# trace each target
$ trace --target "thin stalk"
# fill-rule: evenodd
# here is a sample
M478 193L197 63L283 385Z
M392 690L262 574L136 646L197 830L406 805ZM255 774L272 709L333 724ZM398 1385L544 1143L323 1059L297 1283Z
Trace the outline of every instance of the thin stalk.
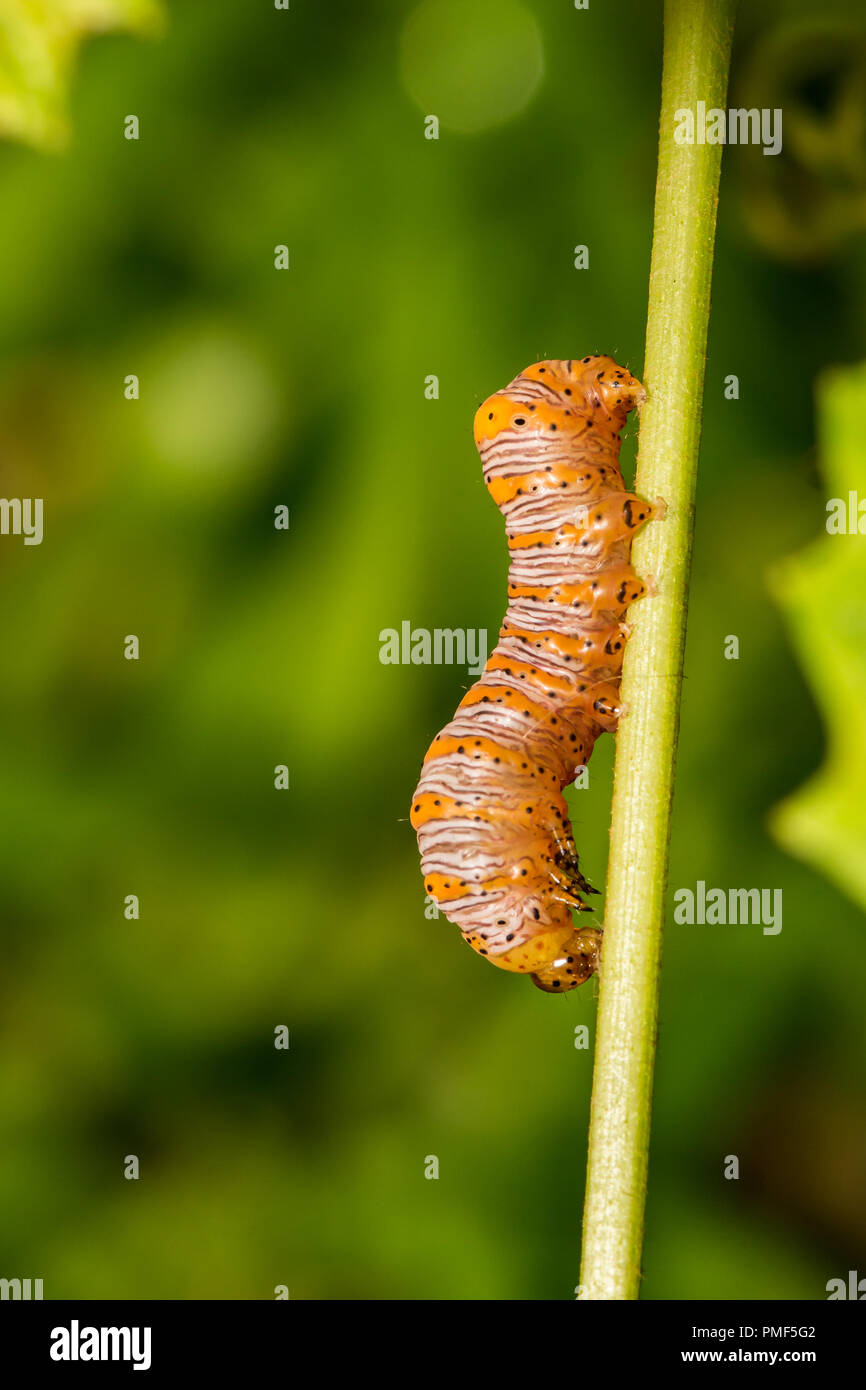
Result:
M662 498L668 507L663 520L650 522L635 539L632 559L639 574L652 577L655 591L634 606L622 680L623 715L617 737L610 850L589 1146L580 1297L595 1300L636 1299L640 1278L657 1017L661 935L665 909L670 821L678 725L721 149L720 144L676 143L677 111L725 107L735 0L666 0L659 151L644 380L648 398L641 415L636 491L651 500Z

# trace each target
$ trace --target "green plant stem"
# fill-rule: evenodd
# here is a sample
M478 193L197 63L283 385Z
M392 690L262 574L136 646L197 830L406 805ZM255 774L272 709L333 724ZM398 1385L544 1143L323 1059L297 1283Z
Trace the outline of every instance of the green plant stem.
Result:
M665 909L670 819L678 724L719 175L722 145L675 143L676 111L725 107L735 0L665 0L661 120L644 381L649 396L641 416L636 491L651 500L662 498L668 507L663 521L651 521L635 539L632 558L638 573L654 580L654 592L633 607L622 681L623 717L618 731L585 1206L581 1298L599 1300L636 1299L640 1278L657 1017L661 935Z

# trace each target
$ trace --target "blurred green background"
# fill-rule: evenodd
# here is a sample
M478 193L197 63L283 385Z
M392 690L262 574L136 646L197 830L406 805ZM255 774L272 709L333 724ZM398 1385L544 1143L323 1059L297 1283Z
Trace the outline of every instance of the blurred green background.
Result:
M396 626L499 629L507 562L501 518L484 491L470 428L476 404L536 359L606 351L641 373L651 235L661 53L661 6L633 0L576 11L566 0L273 5L171 0L162 34L108 33L62 53L69 92L67 143L58 116L46 150L12 139L0 146L0 432L4 495L45 498L44 544L0 538L2 971L0 1276L43 1277L46 1298L272 1298L279 1284L294 1298L574 1298L593 1052L574 1047L576 1025L595 1026L593 985L555 1000L475 957L446 919L426 920L415 838L405 817L425 749L471 680L460 667L382 665L379 631ZM770 811L821 765L827 734L767 579L775 564L824 531L825 503L814 397L821 370L866 359L866 18L859 3L744 5L736 40L730 103L785 108L783 154L730 147L724 161L670 885L782 888L784 928L670 926L666 934L643 1298L825 1298L826 1280L866 1266L863 913L827 876L784 853L767 830ZM571 794L577 840L589 879L604 884L613 740L605 736L592 759L589 790ZM26 0L2 0L0 30L22 17ZM139 635L141 660L123 660L123 638ZM274 790L275 765L290 767L290 791ZM274 530L276 505L291 507L289 532ZM589 246L590 269L573 269L574 245ZM127 114L140 117L140 140L122 138ZM140 375L141 400L123 398L128 374ZM726 635L740 637L740 660L723 659ZM123 1178L127 1154L140 1157L140 1180ZM426 115L440 116L439 140L424 139ZM140 921L123 917L130 893L140 895ZM274 246L285 243L291 268L274 269ZM724 1179L729 1154L740 1156L740 1180ZM278 1024L290 1028L289 1051L273 1047ZM439 1157L439 1180L424 1179L426 1155ZM739 376L739 400L724 399L727 375Z

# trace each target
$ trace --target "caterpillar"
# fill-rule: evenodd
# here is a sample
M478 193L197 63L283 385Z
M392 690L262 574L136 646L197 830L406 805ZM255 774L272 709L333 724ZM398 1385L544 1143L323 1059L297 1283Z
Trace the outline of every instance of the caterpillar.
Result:
M647 398L641 384L607 355L549 361L532 365L479 406L473 427L487 488L504 515L510 556L507 610L498 641L480 678L462 699L453 720L434 738L425 758L410 817L418 841L427 892L478 953L502 969L527 974L542 991L562 993L586 981L598 968L602 935L599 927L576 928L570 912L592 910L582 896L596 892L581 873L563 792L589 758L599 733L617 728L621 664L628 631L624 611L648 591L629 563L633 532L663 510L626 490L619 464L621 432L629 412Z

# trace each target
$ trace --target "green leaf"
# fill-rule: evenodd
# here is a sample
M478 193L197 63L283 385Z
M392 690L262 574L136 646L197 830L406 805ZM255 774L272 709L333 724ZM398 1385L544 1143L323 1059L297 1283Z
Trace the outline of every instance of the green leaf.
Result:
M44 148L61 148L68 137L67 107L69 90L78 47L85 35L120 30L143 33L159 32L162 16L160 0L0 0L0 137L13 138Z
M866 536L857 533L857 502L866 498L866 368L866 364L829 373L819 386L819 432L828 499L839 499L847 516L850 494L854 519L854 533L826 534L773 572L773 591L785 611L804 670L826 724L827 748L825 763L803 788L775 809L770 825L781 845L829 877L860 904L866 906L866 592Z

